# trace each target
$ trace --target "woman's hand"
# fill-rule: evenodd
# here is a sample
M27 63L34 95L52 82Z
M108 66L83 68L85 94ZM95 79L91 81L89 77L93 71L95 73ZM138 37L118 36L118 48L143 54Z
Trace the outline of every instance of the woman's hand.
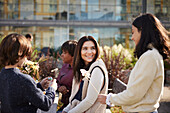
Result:
M69 92L69 90L64 86L62 86L58 88L58 91L62 93L63 94L65 94Z
M97 100L99 102L102 104L106 104L106 101L107 95L101 94L99 94Z

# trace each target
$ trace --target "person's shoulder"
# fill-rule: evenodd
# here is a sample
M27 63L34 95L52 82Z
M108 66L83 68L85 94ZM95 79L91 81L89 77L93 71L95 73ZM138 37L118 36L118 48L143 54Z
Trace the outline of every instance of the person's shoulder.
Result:
M64 63L62 66L62 68L66 68L69 67L69 64Z
M142 54L140 58L139 57L139 61L145 61L143 60L150 62L154 62L159 60L159 61L163 60L163 58L160 53L159 53L157 49L153 48L150 50L149 50Z
M101 65L101 66L105 64L104 63L102 59L97 59L92 65L92 66Z
M161 57L161 56L158 51L157 49L153 48L149 50L144 53L141 57L155 58Z
M102 69L106 71L107 70L105 64L102 59L98 59L91 65L89 70L91 70L95 67L98 66L102 68Z
M29 82L34 82L34 80L30 75L26 74L19 72L21 73L18 73L19 76L21 81L26 82L24 83Z

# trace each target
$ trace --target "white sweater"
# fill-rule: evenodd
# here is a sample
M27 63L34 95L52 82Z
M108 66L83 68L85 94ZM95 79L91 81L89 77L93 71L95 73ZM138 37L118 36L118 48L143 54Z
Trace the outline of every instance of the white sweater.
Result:
M95 110L96 113L105 113L106 106L101 104L98 102L96 102L97 98L99 93L106 94L107 94L108 84L108 75L107 70L104 63L100 58L99 60L98 60L91 65L89 71L90 73L90 71L94 66L99 65L103 68L106 73L105 78L106 76L105 86L104 88L100 93L101 87L102 89L104 77L102 72L99 68L95 68L92 72L90 80L88 87L87 92L85 99L82 100L77 106L70 110L71 104L71 103L68 104L66 108L64 108L64 112L65 111L69 113L82 113L86 111L90 108L95 104L97 105L96 110L97 108L101 111L100 112ZM79 88L79 84L77 84L75 83L75 79L73 79L72 88L72 93L70 98L70 102L73 97L74 97L77 92ZM92 111L89 112L94 113L93 109ZM95 86L95 90L94 88Z
M109 101L115 105L119 105L122 106L124 111L127 112L134 112L147 113L151 112L155 110L159 107L159 103L161 96L163 92L164 70L163 58L162 57L157 50L153 48L152 50L149 50L143 54L141 56L137 62L130 75L129 81L126 90L118 94L112 94L109 100Z

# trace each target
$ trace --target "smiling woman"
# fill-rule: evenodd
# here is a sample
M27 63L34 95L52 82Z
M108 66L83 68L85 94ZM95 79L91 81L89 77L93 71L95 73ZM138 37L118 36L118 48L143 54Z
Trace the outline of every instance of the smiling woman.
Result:
M99 50L99 46L96 40L91 36L83 36L78 42L74 55L73 68L74 76L72 86L72 93L70 97L70 103L64 108L63 112L74 113L84 113L82 112L90 113L88 112L93 113L95 112L100 113L105 113L106 107L106 105L103 105L96 101L99 94L107 94L108 84L108 75L107 70L104 63L100 58L99 55L100 51ZM79 71L83 69L85 73L87 71L88 74L89 72L89 76L87 77L83 75L81 75L83 74Z
M94 43L91 41L87 41L83 44L81 52L81 56L84 61L85 65L88 65L91 61L92 63L92 61L94 58L96 54L96 49Z

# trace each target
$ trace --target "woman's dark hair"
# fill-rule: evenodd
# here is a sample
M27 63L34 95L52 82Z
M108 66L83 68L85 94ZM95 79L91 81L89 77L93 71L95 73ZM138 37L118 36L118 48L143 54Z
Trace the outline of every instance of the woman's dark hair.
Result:
M70 41L67 41L64 43L63 44L61 47L62 50L69 53L72 57L74 56L74 52L77 45L77 41L73 40L68 40Z
M73 73L77 83L78 82L82 79L82 77L80 71L80 69L84 69L88 70L91 64L96 61L97 58L99 58L100 50L99 51L99 46L96 40L91 36L83 36L83 37L79 39L77 46L75 50L73 64ZM83 59L82 60L81 53L82 48L83 44L87 41L92 41L94 43L96 50L96 54L92 62L91 62L86 66Z
M9 65L14 65L19 62L19 58L24 58L22 57L27 56L31 54L32 50L31 44L25 37L25 36L19 34L13 33L14 34L10 34L5 37L2 41L0 45L0 65L6 66Z
M161 23L154 15L148 13L139 16L133 21L132 25L133 25L139 30L137 31L141 31L141 37L139 42L136 46L134 54L134 56L138 58L145 52L150 49L150 48L147 47L149 46L147 45L152 44L153 47L156 48L163 57L165 59L168 57L166 56L170 54L170 44L169 35L170 33L163 27Z

